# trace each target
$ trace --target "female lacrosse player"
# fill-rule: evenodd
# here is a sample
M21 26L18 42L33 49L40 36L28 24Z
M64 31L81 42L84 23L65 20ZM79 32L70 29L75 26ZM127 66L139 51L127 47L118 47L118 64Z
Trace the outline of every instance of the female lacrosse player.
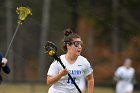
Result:
M116 89L116 93L133 93L133 86L134 88L133 84L135 80L134 76L135 72L134 68L132 67L131 66L131 60L132 59L128 58L126 59L125 60L124 65L119 67L115 72L115 78L117 81Z
M5 73L9 74L7 73L10 73L10 70L7 64L7 59L2 57L1 53L0 56L0 85L2 81L1 71L2 69Z
M67 69L63 69L59 62L55 61L52 63L48 71L47 76L47 85L53 85L49 88L48 93L78 93L78 91L71 80L68 76L67 74L69 73L72 77L78 86L80 82L80 80L84 75L86 78L88 87L87 85L87 87L88 93L93 93L94 85L93 69L92 68L88 60L84 57L80 55L80 54L82 50L82 42L80 36L72 32L73 31L69 28L67 28L66 30L65 28L63 44L63 49L66 53L60 56L61 61L62 61L66 68Z

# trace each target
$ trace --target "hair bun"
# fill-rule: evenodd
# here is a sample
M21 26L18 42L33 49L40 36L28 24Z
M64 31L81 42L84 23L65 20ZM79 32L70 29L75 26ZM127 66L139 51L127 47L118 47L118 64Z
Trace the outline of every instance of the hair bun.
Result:
M66 28L64 32L64 35L67 36L68 36L73 33L72 29L70 28Z

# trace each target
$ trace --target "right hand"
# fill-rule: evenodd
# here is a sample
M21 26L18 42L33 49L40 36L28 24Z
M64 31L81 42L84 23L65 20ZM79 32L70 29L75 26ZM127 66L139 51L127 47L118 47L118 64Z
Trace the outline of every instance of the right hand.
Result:
M61 76L64 76L68 74L68 70L66 69L62 69L64 70L61 70L59 74L61 74Z

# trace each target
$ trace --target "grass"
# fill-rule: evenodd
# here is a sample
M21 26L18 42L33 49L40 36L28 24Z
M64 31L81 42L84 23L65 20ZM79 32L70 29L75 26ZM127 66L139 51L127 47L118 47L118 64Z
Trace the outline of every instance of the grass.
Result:
M4 84L0 85L0 93L47 93L48 87L44 84L36 84L30 83L32 84L28 83L15 83L17 84L13 83L8 83L10 84L6 83L2 83ZM95 87L94 92L95 93L114 93L113 89L112 88L100 87ZM135 91L134 93L140 93L139 91Z

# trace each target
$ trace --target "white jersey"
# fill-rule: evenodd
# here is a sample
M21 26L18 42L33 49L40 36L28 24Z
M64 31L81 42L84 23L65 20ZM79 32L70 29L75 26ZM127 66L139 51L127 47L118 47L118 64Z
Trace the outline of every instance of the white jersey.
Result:
M115 76L120 78L120 80L118 80L116 87L116 93L126 93L128 91L133 91L133 83L132 83L134 76L135 72L134 68L130 67L131 68L127 68L123 66L122 66L118 68L115 73Z
M82 56L78 56L77 61L76 59L75 63L71 64L68 64L70 63L66 60L65 55L61 55L60 58L62 62L65 66L68 71L69 69L69 73L75 81L78 86L81 78L81 76L82 78L84 74L86 76L92 73L93 71L93 69L92 69L90 64L87 59ZM57 82L52 85L49 89L48 93L77 93L77 89L76 88L69 77L68 76L67 74L66 76L64 76ZM48 71L47 75L51 76L55 76L56 75L63 69L60 63L56 61L54 61L51 65Z
M82 76L80 80L80 82L78 86L79 86L80 90L84 92L86 88L86 77L84 76Z

